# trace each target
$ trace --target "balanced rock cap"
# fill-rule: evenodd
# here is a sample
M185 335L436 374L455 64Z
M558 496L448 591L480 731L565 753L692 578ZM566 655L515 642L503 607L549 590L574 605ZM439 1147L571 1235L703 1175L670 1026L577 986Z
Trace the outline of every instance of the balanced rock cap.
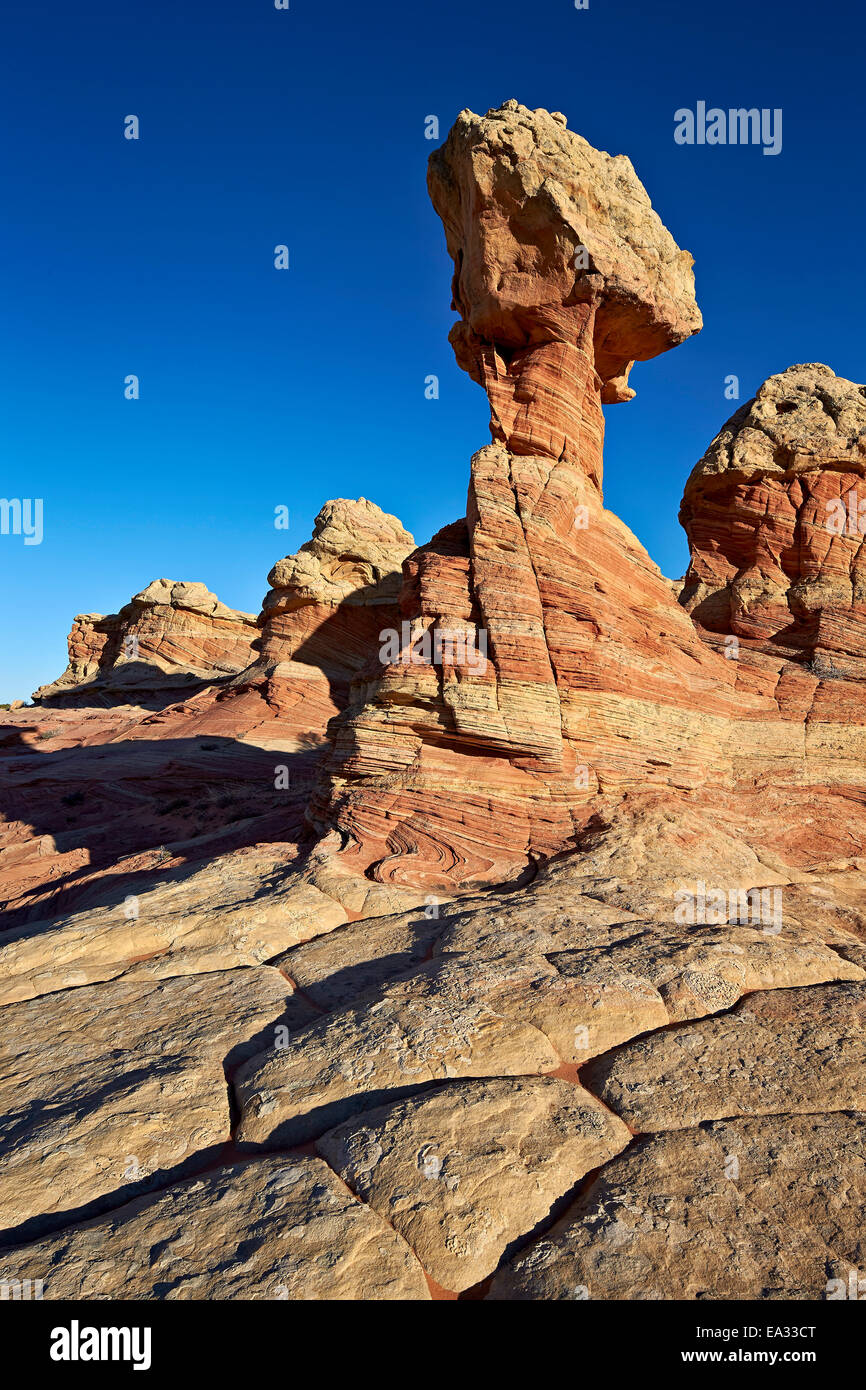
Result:
M462 110L443 145L431 154L428 173L429 194L445 226L448 249L454 261L453 304L470 330L484 340L514 347L556 338L557 312L589 297L600 297L594 330L596 366L603 382L626 376L633 360L648 360L699 331L703 322L695 300L692 255L678 246L656 213L629 159L600 151L566 127L562 113L530 109L512 100L482 116ZM612 397L627 400L629 392Z

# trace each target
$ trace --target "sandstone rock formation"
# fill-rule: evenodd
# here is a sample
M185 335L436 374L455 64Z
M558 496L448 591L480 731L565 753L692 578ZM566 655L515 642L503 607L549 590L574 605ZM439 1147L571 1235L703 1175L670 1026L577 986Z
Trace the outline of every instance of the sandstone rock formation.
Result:
M272 587L266 595L259 621L262 630L259 659L250 676L264 676L267 699L286 719L319 717L314 730L321 738L328 720L346 705L352 679L367 666L380 645L379 632L398 625L402 561L414 549L414 540L396 519L362 497L356 501L338 499L325 504L316 519L313 537L300 551L277 562L267 578Z
M450 892L472 883L519 880L538 859L578 845L601 800L635 787L656 786L713 800L768 781L815 786L863 789L866 755L860 686L840 686L845 670L793 662L787 641L768 658L738 655L687 618L674 590L622 522L604 509L601 492L602 402L629 395L612 389L630 363L678 343L700 327L689 258L664 230L627 160L611 160L565 130L559 118L510 103L482 119L463 112L445 145L430 158L430 187L455 265L454 304L462 316L452 335L459 362L485 387L491 403L493 439L472 460L467 514L406 561L401 606L413 634L414 650L355 683L349 707L336 723L327 793L313 799L313 819L321 830L335 826L346 836L343 858L377 882ZM808 379L800 376L804 416L812 421L808 455L792 473L795 488L832 438L849 471L862 465L862 389L840 382L833 406L808 405ZM700 573L733 574L715 557L714 513L700 498L755 490L736 469L720 474L717 462L693 474L684 511ZM773 538L765 497L756 497L750 536ZM827 631L843 619L826 603L820 620ZM835 643L856 642L856 604L847 603L855 621ZM688 579L684 606L704 592ZM757 438L754 426L743 423L742 441ZM809 578L812 607L824 601ZM777 541L790 554L790 527ZM827 400L827 375L813 388Z
M866 390L814 364L772 376L723 429L688 480L682 511L692 558L683 586L667 581L601 497L603 405L628 401L630 367L684 341L700 327L689 258L664 230L628 160L591 149L560 116L510 102L481 118L464 111L430 165L430 189L454 264L455 354L489 396L493 440L473 457L466 513L418 548L399 522L364 499L326 503L309 543L275 565L259 619L227 609L201 586L155 582L112 619L77 618L68 671L28 708L0 712L0 884L9 909L0 938L3 1121L0 1128L0 1275L44 1280L47 1299L820 1299L864 1264L864 1005L866 978L866 715L861 516Z
M866 562L863 539L866 534L866 388L837 376L826 365L796 365L764 382L757 394L728 421L693 471L686 486L681 515L690 542L691 558L681 600L694 619L710 631L747 639L748 649L809 664L815 674L863 679L856 661L866 653Z
M823 1300L833 1278L846 1282L852 1269L862 1269L865 1247L862 1220L866 1173L863 1156L864 1115L828 1114L727 1120L638 1142L631 1151L614 1160L589 1187L558 1227L496 1276L490 1296L493 1300L662 1300L673 1297L692 1300Z
M433 203L445 226L448 249L454 261L453 305L462 316L450 335L458 362L489 392L492 436L514 454L545 457L577 465L600 486L603 425L599 401L627 400L635 394L626 384L632 366L680 343L702 327L694 297L693 257L678 248L656 213L628 158L599 152L567 128L562 114L531 110L512 100L483 117L462 111L444 144L431 155L428 184Z
M293 1156L226 1167L117 1209L109 1217L27 1246L25 1277L45 1279L44 1298L58 1299L307 1300L428 1300L430 1295L423 1271L402 1239L368 1207L356 1201L326 1165L315 1157Z
M218 851L283 839L295 848L303 835L307 806L327 744L326 728L347 702L350 679L379 647L379 631L399 623L400 563L415 543L397 521L363 498L330 502L319 512L312 541L276 564L260 618L230 610L202 585L155 581L113 617L80 616L69 635L70 666L59 680L35 692L37 707L0 726L0 760L9 783L0 830L0 899L23 923L78 906L104 874L151 874ZM276 846L266 871L286 861L286 847Z
M115 615L88 614L76 616L68 641L69 665L57 682L38 688L33 699L46 704L86 698L91 704L124 704L162 698L162 704L181 697L184 688L195 688L241 671L250 664L256 629L255 616L228 608L201 583L174 582L164 579L153 581Z
M357 1194L404 1236L434 1280L443 1287L457 1291L472 1287L494 1272L509 1244L548 1216L552 1206L590 1170L601 1166L630 1142L629 1129L578 1087L558 1079L518 1079L461 1083L360 1117L329 1133L318 1145L322 1154Z
M267 578L272 586L263 603L261 652L265 664L301 661L327 671L334 680L348 686L351 675L364 667L379 644L378 629L397 617L403 559L414 549L414 540L398 521L364 498L355 502L339 499L327 503L317 516L312 540L276 564Z

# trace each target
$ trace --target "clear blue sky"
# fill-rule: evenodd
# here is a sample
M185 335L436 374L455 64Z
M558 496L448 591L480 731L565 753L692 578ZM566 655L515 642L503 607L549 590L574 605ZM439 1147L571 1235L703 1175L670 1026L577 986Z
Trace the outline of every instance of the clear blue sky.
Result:
M286 13L267 0L7 0L2 23L3 303L0 497L43 497L45 536L39 547L0 535L0 700L22 698L65 666L65 636L77 611L113 612L156 576L203 581L230 605L257 612L273 561L304 542L324 499L365 495L399 516L419 541L464 512L470 454L488 439L483 392L456 368L448 343L450 263L426 190L425 116L438 115L443 136L461 107L482 112L508 98L565 112L571 127L608 152L628 154L674 238L693 253L705 331L696 339L633 372L636 401L607 409L606 496L672 578L684 572L686 549L676 516L685 476L734 406L723 398L725 376L738 374L744 401L766 376L798 361L822 361L855 380L865 380L864 15L856 0L731 0L720 6L697 0L595 0L582 12L570 0L294 1ZM774 158L753 147L677 146L673 111L697 104L783 108L783 152ZM424 377L434 372L442 382L439 401L424 400ZM291 270L274 270L273 247L290 246ZM123 139L125 115L140 116L141 140ZM290 532L273 530L274 507L290 507ZM126 374L140 376L141 400L123 399Z

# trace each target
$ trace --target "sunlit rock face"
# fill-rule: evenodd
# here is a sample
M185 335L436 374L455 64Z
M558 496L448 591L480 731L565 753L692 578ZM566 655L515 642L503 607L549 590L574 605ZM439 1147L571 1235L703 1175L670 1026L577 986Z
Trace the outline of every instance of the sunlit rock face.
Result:
M279 684L302 664L316 669L329 679L335 695L346 696L351 678L366 666L379 645L378 632L398 622L403 559L414 549L414 540L397 519L364 498L356 500L338 499L327 502L316 518L313 536L299 551L278 561L268 576L271 587L265 597L259 622L262 630L258 668L272 677L272 690L279 699Z
M5 784L0 825L0 901L15 924L95 900L114 878L176 868L212 855L270 845L257 860L282 873L310 833L305 812L329 743L328 723L346 706L351 679L379 648L378 631L399 622L400 563L415 543L398 521L364 498L328 501L318 515L312 540L274 566L260 617L230 609L202 584L156 580L114 615L79 615L69 635L69 666L59 679L35 692L36 708L17 711L0 724L0 758Z
M409 659L387 659L356 682L348 711L336 724L330 785L312 808L319 826L337 825L349 837L346 855L376 881L415 886L515 877L534 859L573 844L594 795L642 779L695 787L726 758L721 731L732 706L733 672L700 639L676 602L673 590L626 527L604 509L601 493L604 402L629 400L629 367L683 341L700 328L690 256L674 244L627 159L603 154L566 128L563 116L508 103L482 118L464 111L429 165L429 187L454 263L453 304L461 316L451 335L458 361L489 394L492 441L472 458L466 517L420 548L404 565L403 616L418 639ZM437 658L426 653L420 636L455 635ZM704 722L693 724L693 680L703 687Z
M628 159L594 150L556 114L511 102L481 118L465 111L430 161L429 186L453 262L454 351L490 398L492 440L471 459L466 514L418 548L400 522L364 498L326 503L309 542L274 565L259 619L230 611L202 586L156 582L113 618L79 618L70 637L70 671L39 695L52 701L90 686L135 705L149 683L166 711L134 734L162 739L205 728L290 759L293 790L284 800L290 842L320 839L332 873L409 895L519 879L540 860L581 844L586 831L630 790L670 792L709 804L772 781L814 801L813 787L863 787L862 602L856 488L863 475L863 389L820 367L798 367L770 380L722 431L689 478L682 512L692 559L682 590L665 578L627 527L603 507L602 485L603 404L629 400L629 368L699 331L691 262L658 218ZM195 705L177 703L187 682L196 688Z
M0 1227L4 1296L32 1272L52 1297L478 1300L862 1298L866 983L866 696L863 656L864 388L813 365L772 376L719 434L688 480L682 514L692 554L684 583L668 581L601 498L602 404L629 399L628 365L679 343L698 327L689 262L658 221L628 161L591 150L557 115L509 104L481 119L465 112L431 163L431 188L454 258L457 356L489 392L493 438L472 457L466 513L419 547L396 519L364 499L327 502L310 541L275 564L259 619L228 609L201 585L155 582L112 617L81 616L70 634L70 669L31 706L0 712L0 892L11 908L0 936Z
M686 487L680 516L690 541L691 558L681 600L697 622L715 632L735 634L788 657L851 667L851 659L866 653L866 387L837 376L827 365L796 365L765 381L758 392L725 425L693 470Z
M682 513L693 555L684 590L665 579L627 527L604 508L601 491L603 404L628 400L627 376L633 363L681 343L700 327L689 254L679 249L653 209L629 161L594 150L554 114L509 103L481 118L465 111L430 162L429 186L454 264L453 305L461 316L451 335L458 361L489 394L492 441L472 458L466 518L447 527L405 562L401 609L415 644L396 661L384 653L355 682L347 711L335 723L327 780L311 806L314 824L344 832L343 858L376 882L418 888L517 878L536 860L574 845L601 806L630 788L663 787L710 801L772 779L809 798L809 786L864 786L862 686L852 683L861 651L859 537L833 537L823 524L830 503L846 499L863 472L863 390L822 368L795 368L770 382L727 426L689 480ZM742 650L724 642L725 633L749 639Z
M87 614L76 617L68 639L69 665L60 678L34 692L36 702L58 705L91 697L94 704L133 703L137 697L171 698L171 693L237 674L251 662L257 632L255 615L228 608L203 583L154 580L114 615Z
M689 538L690 562L679 597L706 642L730 659L740 691L771 697L787 732L782 745L777 729L765 724L763 732L776 754L761 775L767 781L791 780L803 787L829 787L861 806L866 768L866 559L866 386L849 381L822 364L800 364L766 380L755 395L723 427L687 480L680 516ZM827 832L827 821L820 815L812 819L819 835ZM852 842L863 852L862 836Z
M484 386L490 399L493 437L514 454L542 456L570 462L601 483L602 403L629 399L628 374L635 361L650 359L699 331L702 321L695 299L691 255L679 249L653 208L628 158L599 152L567 127L561 112L533 111L512 100L483 117L462 111L443 146L431 155L428 182L432 201L444 224L448 249L454 261L453 306L462 316L450 335L459 364Z

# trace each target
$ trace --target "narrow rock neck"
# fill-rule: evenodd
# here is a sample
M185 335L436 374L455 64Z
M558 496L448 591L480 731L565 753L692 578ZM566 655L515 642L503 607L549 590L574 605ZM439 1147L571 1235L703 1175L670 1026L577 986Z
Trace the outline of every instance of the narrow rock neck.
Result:
M556 312L555 321L542 325L545 340L516 348L480 338L464 322L455 326L451 338L459 364L486 390L491 408L492 441L503 444L513 454L549 457L567 462L582 470L600 489L602 481L604 422L601 401L602 382L594 365L593 333L597 301L593 300Z

